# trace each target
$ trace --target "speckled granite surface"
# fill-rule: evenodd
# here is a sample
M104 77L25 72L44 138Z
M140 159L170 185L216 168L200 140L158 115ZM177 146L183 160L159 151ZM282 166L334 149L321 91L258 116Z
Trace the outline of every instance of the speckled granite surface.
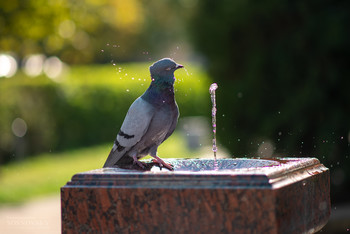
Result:
M174 171L160 170L156 168L148 172L144 172L113 168L99 169L74 175L71 181L61 188L62 226L62 233L216 233L312 233L322 228L326 223L330 215L329 170L313 158L285 158L268 160L254 159L219 159L219 170L213 171L213 160L204 159L188 160L165 160L174 166Z

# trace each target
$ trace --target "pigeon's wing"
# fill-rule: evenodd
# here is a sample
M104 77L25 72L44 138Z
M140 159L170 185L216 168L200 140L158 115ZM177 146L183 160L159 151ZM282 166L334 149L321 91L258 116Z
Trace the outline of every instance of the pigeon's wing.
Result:
M103 167L110 167L114 166L119 159L132 147L138 143L147 131L155 112L153 106L139 97L134 102L130 107L125 118L120 130L118 134L114 145Z
M139 97L131 106L127 114L121 127L120 131L117 136L117 140L122 146L126 147L130 147L134 146L138 142L139 142L147 130L154 115L155 111L154 107L149 103L145 101Z

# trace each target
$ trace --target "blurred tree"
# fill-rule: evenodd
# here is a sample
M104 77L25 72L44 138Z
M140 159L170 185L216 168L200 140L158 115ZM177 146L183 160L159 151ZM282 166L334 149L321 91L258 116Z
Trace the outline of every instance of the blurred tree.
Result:
M350 96L348 90L350 86L350 68L348 64L350 60L350 1L287 1L232 1L226 0L218 2L205 0L200 2L197 11L191 21L190 30L194 44L208 59L208 65L211 75L219 83L218 98L218 134L222 143L231 150L234 156L271 156L272 152L280 156L316 156L331 169L332 179L332 191L335 199L347 199L350 186L350 133Z
M36 0L21 1L17 0L0 1L0 50L14 52L20 59L30 54L40 53L57 56L67 63L109 62L113 59L120 61L135 60L144 56L142 52L149 52L144 54L156 53L167 48L184 34L182 17L183 11L179 11L181 4L177 2L130 0L126 1L120 0L85 0L81 1L65 0L54 1Z

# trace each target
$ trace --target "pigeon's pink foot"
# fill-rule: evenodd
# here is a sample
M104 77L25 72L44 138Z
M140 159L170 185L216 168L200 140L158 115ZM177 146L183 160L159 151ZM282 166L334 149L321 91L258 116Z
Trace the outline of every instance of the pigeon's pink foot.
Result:
M174 169L170 164L165 163L162 159L157 156L151 156L154 157L153 162L157 163L162 167L164 167L170 170L171 171L175 170Z
M145 167L142 162L138 160L136 155L132 157L134 161L133 163L136 164L143 169L145 168Z

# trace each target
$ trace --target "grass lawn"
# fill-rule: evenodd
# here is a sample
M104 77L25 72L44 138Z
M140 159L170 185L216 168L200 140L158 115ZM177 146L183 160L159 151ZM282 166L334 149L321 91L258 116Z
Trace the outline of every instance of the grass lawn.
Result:
M59 194L60 190L73 175L77 173L102 167L103 164L106 159L112 144L94 146L57 153L48 153L39 155L23 161L1 166L0 169L0 204L11 203L17 203L24 202L32 198L52 194ZM185 139L180 134L175 132L170 138L161 145L158 152L160 157L165 158L182 158L197 154L198 153L189 151L186 147Z

